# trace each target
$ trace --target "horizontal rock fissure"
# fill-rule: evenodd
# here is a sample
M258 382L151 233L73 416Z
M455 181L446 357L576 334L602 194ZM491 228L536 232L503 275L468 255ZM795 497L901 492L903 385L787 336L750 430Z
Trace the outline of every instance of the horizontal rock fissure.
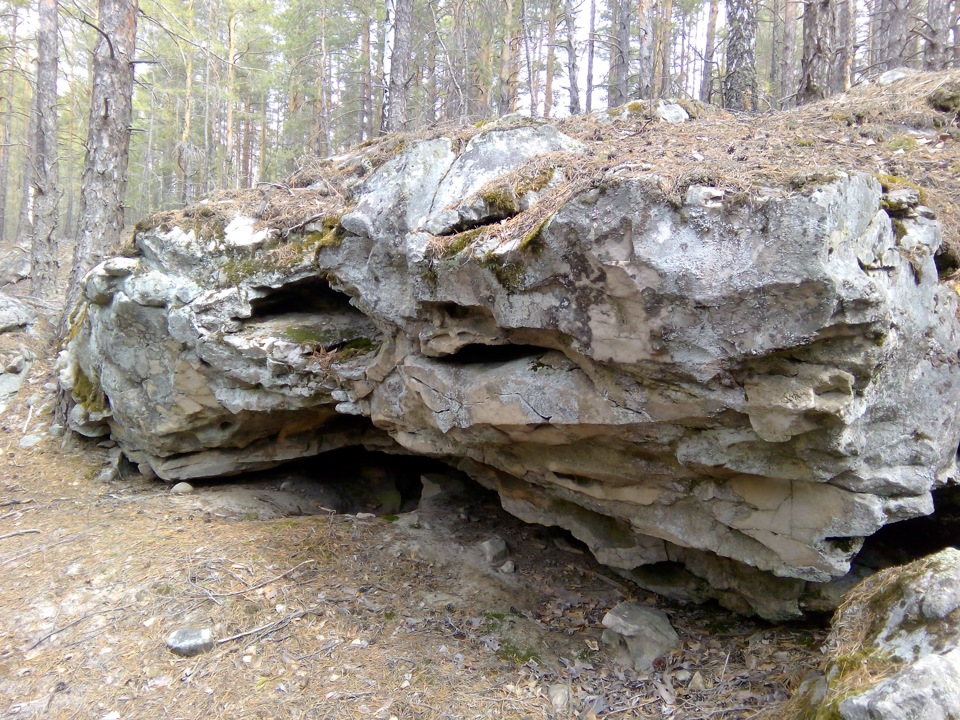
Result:
M440 363L466 365L490 363L496 364L509 362L526 358L536 358L553 351L548 348L526 345L511 344L497 345L470 344L462 347L454 353L436 358Z

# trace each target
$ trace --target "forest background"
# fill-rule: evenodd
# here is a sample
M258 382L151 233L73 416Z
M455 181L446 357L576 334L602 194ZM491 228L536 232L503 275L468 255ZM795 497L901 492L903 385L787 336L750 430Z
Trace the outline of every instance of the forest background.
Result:
M387 132L417 130L433 124L476 123L515 111L546 118L585 113L639 99L675 98L711 102L736 110L768 112L841 92L867 77L900 66L934 70L960 67L960 0L532 0L98 0L3 0L0 4L0 250L0 271L7 283L32 277L36 295L55 287L36 266L46 247L56 254L85 233L119 234L94 217L84 226L82 201L104 193L81 188L87 182L119 183L124 221L129 224L153 212L192 203L213 192L279 182L296 171L303 158L335 155ZM132 77L132 109L118 137L97 137L97 115L130 90L111 84L110 73ZM87 149L113 145L126 155L126 168L100 161ZM97 53L108 61L94 84ZM136 49L124 47L123 34L135 37ZM87 268L96 252L79 260Z

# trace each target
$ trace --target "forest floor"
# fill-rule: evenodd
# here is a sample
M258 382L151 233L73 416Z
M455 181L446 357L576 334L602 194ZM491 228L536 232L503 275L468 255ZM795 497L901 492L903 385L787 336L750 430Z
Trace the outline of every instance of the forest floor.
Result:
M503 512L494 496L468 483L421 504L414 514L385 517L330 514L292 515L283 500L283 470L261 478L199 486L187 495L172 494L168 484L137 475L110 481L98 479L110 452L89 442L50 436L27 450L18 446L25 434L43 432L52 423L52 395L39 389L52 378L36 370L0 423L0 718L398 718L776 718L783 701L818 661L825 630L821 625L773 625L741 618L714 606L686 606L662 600L625 582L548 528L526 525ZM649 672L639 674L611 663L600 640L602 615L623 599L655 605L667 613L682 642ZM171 631L185 627L210 627L217 641L212 651L190 658L176 656L164 644ZM517 570L507 575L486 564L477 544L495 535L505 538Z

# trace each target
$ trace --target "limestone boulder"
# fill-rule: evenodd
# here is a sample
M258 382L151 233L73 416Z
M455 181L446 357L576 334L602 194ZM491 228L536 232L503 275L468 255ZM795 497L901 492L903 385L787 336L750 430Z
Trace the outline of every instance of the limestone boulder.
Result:
M499 493L505 509L525 520L569 529L603 562L657 591L694 600L713 598L737 610L781 619L821 605L846 575L863 539L888 523L932 512L931 492L956 476L960 394L956 294L939 283L934 256L941 240L938 221L909 207L920 199L900 196L888 201L876 178L839 172L815 183L730 196L721 188L693 184L678 197L641 166L619 166L584 183L562 183L512 209L512 221L496 209L487 189L507 185L528 164L585 151L550 125L508 122L481 129L466 144L453 137L412 142L344 190L348 212L307 220L292 233L212 202L192 209L178 220L140 227L136 257L109 260L91 271L60 366L60 382L75 397L70 426L87 435L110 433L130 460L170 481L236 473L352 445L443 459Z

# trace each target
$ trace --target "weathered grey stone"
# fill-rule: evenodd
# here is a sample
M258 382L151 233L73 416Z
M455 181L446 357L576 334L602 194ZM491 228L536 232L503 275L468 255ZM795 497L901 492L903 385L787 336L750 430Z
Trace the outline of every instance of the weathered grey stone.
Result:
M186 657L192 657L208 651L215 645L213 631L209 628L184 628L173 631L166 639L166 645L175 654Z
M246 220L235 220L221 239L174 227L137 234L139 257L108 260L87 276L85 310L58 364L60 385L74 394L70 428L92 437L110 433L133 463L172 481L257 470L347 446L441 457L499 493L505 508L528 521L566 528L603 562L666 592L780 619L831 603L827 586L845 576L863 539L887 523L932 512L931 491L955 476L960 414L956 294L939 284L933 256L941 240L938 222L913 211L898 215L896 233L879 183L870 175L838 173L801 191L768 187L746 199L695 185L681 199L666 196L657 177L636 166L623 167L570 198L539 225L533 245L505 230L445 257L428 231L451 232L468 214L471 223L492 220L480 189L544 153L582 149L549 126L518 119L480 131L462 150L446 137L413 144L373 172L364 169L351 187L353 210L341 219L336 240L276 264ZM336 167L362 166L363 156L344 157Z
M674 103L665 103L659 100L656 112L658 118L670 124L676 124L685 122L690 119L688 114L681 105Z
M844 720L957 720L960 716L960 648L943 655L929 654L899 672L862 693L846 698L839 703L839 713Z
M33 447L42 441L44 436L39 434L29 434L31 435L26 435L21 438L18 443L18 447L25 449Z
M0 333L26 329L36 321L36 315L34 311L21 301L13 297L0 293Z
M507 560L509 553L506 543L501 537L494 537L480 543L479 547L486 561L491 564L500 564Z
M179 482L172 486L170 490L171 494L188 494L193 493L195 489L193 485L187 482Z
M106 467L97 476L97 482L114 482L120 479L120 473L118 469L114 467Z
M835 709L846 720L897 720L937 718L960 718L960 550L948 548L942 551L904 566L887 569L867 579L848 595L833 623L832 632L825 645L827 653L820 681L806 683L798 692L802 707L812 713L820 708ZM862 687L855 695L850 693L851 684L858 676L861 666L869 667L872 675L884 678ZM851 663L851 652L857 660Z
M679 637L662 611L632 602L623 602L616 606L604 616L602 623L606 629L603 635L604 642L614 648L615 656L621 663L628 664L638 671L648 670L657 658L663 655L679 643Z
M569 685L561 683L556 683L549 686L547 690L547 694L555 713L562 717L567 716L571 710L573 698L571 687Z

